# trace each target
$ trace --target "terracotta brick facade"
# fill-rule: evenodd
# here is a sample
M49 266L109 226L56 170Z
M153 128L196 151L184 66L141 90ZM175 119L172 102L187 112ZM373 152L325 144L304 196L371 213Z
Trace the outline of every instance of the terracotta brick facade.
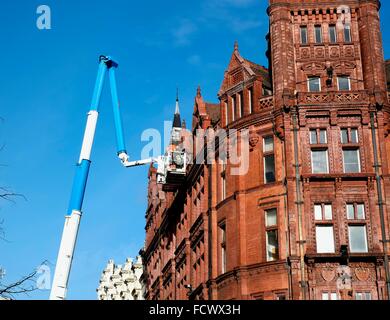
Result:
M143 255L147 299L364 299L387 299L390 274L386 267L389 235L390 193L390 165L388 161L390 152L390 108L386 73L390 67L384 60L379 18L380 2L375 0L304 0L271 0L268 12L270 23L268 58L270 63L269 70L240 56L237 43L218 94L220 103L216 105L204 102L199 88L196 94L192 126L193 133L197 128L249 129L249 172L244 175L230 175L232 164L207 163L190 165L182 188L168 193L156 180L156 169L151 167L149 172L148 207L146 214L146 240ZM344 26L350 21L350 28Z

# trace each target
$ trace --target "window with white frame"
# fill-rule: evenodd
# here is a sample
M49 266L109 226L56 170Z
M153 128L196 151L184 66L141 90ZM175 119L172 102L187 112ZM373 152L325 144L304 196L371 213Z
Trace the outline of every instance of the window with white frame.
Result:
M344 144L356 144L359 142L358 139L358 129L356 128L343 128L345 129L341 129L341 143Z
M359 173L361 172L360 163L360 156L359 149L344 149L343 152L344 172L345 173Z
M372 296L371 292L356 292L355 296L355 300L372 300Z
M263 150L264 172L264 183L266 184L275 182L275 166L274 145L274 140L273 136L271 136L263 138Z
M349 25L345 25L344 30L344 41L347 42L352 42L351 29Z
M310 132L310 144L327 144L327 130L325 129L311 129Z
M266 240L266 257L267 261L275 261L279 259L279 255L278 234L277 211L276 209L269 209L265 211Z
M350 250L350 252L355 253L364 253L368 252L367 236L366 225L349 225L348 228Z
M343 91L350 91L351 89L351 84L350 77L346 76L338 76L337 80L338 84L338 90Z
M329 221L333 220L332 205L330 204L317 204L314 206L314 210L315 220L318 221Z
M312 173L315 174L323 174L329 173L328 160L328 149L327 142L328 144L327 133L327 129L310 129L310 145L312 145L311 155Z
M236 113L236 99L233 95L231 98L231 103L232 103L231 107L232 121L232 122L235 121Z
M341 131L341 143L343 146L342 152L343 154L343 161L344 173L361 173L360 152L358 141L358 130L355 128L342 128Z
M226 198L226 166L227 168L226 163L224 163L222 164L221 177L221 201L224 201Z
M239 102L239 107L240 113L240 117L244 116L245 112L244 108L245 106L244 101L243 92L241 92L238 94Z
M329 172L328 157L328 150L326 149L312 149L311 153L312 171L313 174L328 174Z
M367 238L366 227L365 225L351 225L348 227L349 235L350 251L353 253L363 253L368 252Z
M338 300L338 296L337 292L329 292L325 291L323 292L322 293L322 300Z
M328 203L318 203L314 205L314 216L316 223L316 243L317 253L334 253L335 251L333 224L332 223L333 218L332 205Z
M248 97L249 111L250 115L253 111L253 88L249 88L248 91Z
M301 26L300 29L301 44L305 45L306 44L308 43L308 35L307 26Z
M335 253L334 233L333 226L334 225L317 225L316 228L316 243L317 253Z
M329 28L329 42L333 44L336 43L337 43L337 32L336 25L330 25Z
M365 207L364 203L347 203L347 219L350 220L365 220L366 218L365 211Z
M308 91L311 92L320 92L321 90L321 82L320 77L309 77L308 80Z
M221 259L220 263L221 267L221 274L225 273L227 269L226 268L227 263L226 246L226 223L225 221L219 224L220 238L220 247Z
M320 25L316 25L314 29L315 35L315 41L317 44L321 44L323 42L322 35L322 26Z

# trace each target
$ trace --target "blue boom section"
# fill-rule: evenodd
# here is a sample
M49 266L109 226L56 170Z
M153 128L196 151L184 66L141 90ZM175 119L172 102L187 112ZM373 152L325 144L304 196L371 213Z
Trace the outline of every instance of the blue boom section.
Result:
M102 90L104 82L104 78L107 70L107 64L106 66L107 58L108 57L101 56L100 58L100 62L96 81L92 99L90 111L98 111Z
M85 192L88 177L91 161L89 160L82 160L81 164L77 164L74 182L73 183L71 198L69 203L68 214L70 215L73 210L81 211Z
M115 75L115 66L112 66L109 70L110 85L111 89L112 102L114 118L116 133L117 144L117 148L118 154L123 153L123 152L127 154L125 145L123 127L121 118L119 101L117 91L117 87Z

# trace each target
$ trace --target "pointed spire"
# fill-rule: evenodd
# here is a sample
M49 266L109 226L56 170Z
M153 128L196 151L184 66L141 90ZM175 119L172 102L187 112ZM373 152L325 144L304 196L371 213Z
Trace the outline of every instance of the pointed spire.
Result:
M197 97L201 97L201 89L200 84L197 89Z
M179 97L178 90L177 88L176 99L176 106L174 116L173 124L173 128L181 128L181 121L179 105Z
M177 87L176 99L176 103L175 114L180 114L179 103L179 90Z
M238 41L236 40L234 44L234 52L238 52L239 45L238 47Z

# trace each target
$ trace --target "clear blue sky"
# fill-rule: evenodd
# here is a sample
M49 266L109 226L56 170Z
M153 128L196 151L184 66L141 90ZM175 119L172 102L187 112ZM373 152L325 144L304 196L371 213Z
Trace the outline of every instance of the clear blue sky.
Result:
M232 52L234 40L239 40L241 55L262 65L267 65L265 36L268 29L267 0L140 1L116 0L74 0L60 1L4 0L1 5L0 26L2 69L0 75L0 116L5 119L0 125L0 142L6 145L0 156L0 179L0 184L26 196L27 201L20 199L15 204L0 202L0 213L9 242L0 242L0 265L8 271L4 282L11 282L28 273L46 259L55 264L69 198L74 171L74 165L78 159L85 122L96 74L98 56L103 53L113 55L120 63L117 79L128 151L137 160L144 144L140 138L142 131L148 128L156 128L162 131L164 120L172 120L176 87L180 88L182 113L190 126L196 85L201 85L204 97L210 101L217 101L217 93ZM69 299L96 299L96 290L101 272L110 258L121 264L127 256L135 257L144 242L144 217L146 205L147 167L125 170L116 159L115 140L109 91L106 85L102 99L101 112L92 158L93 162L84 205L84 210L69 287ZM36 8L41 4L48 4L52 10L52 30L41 31L36 28ZM28 298L47 299L50 291L37 291ZM390 5L383 0L382 18L390 13ZM384 36L385 50L390 54L390 38ZM384 35L390 26L386 19L382 19Z

